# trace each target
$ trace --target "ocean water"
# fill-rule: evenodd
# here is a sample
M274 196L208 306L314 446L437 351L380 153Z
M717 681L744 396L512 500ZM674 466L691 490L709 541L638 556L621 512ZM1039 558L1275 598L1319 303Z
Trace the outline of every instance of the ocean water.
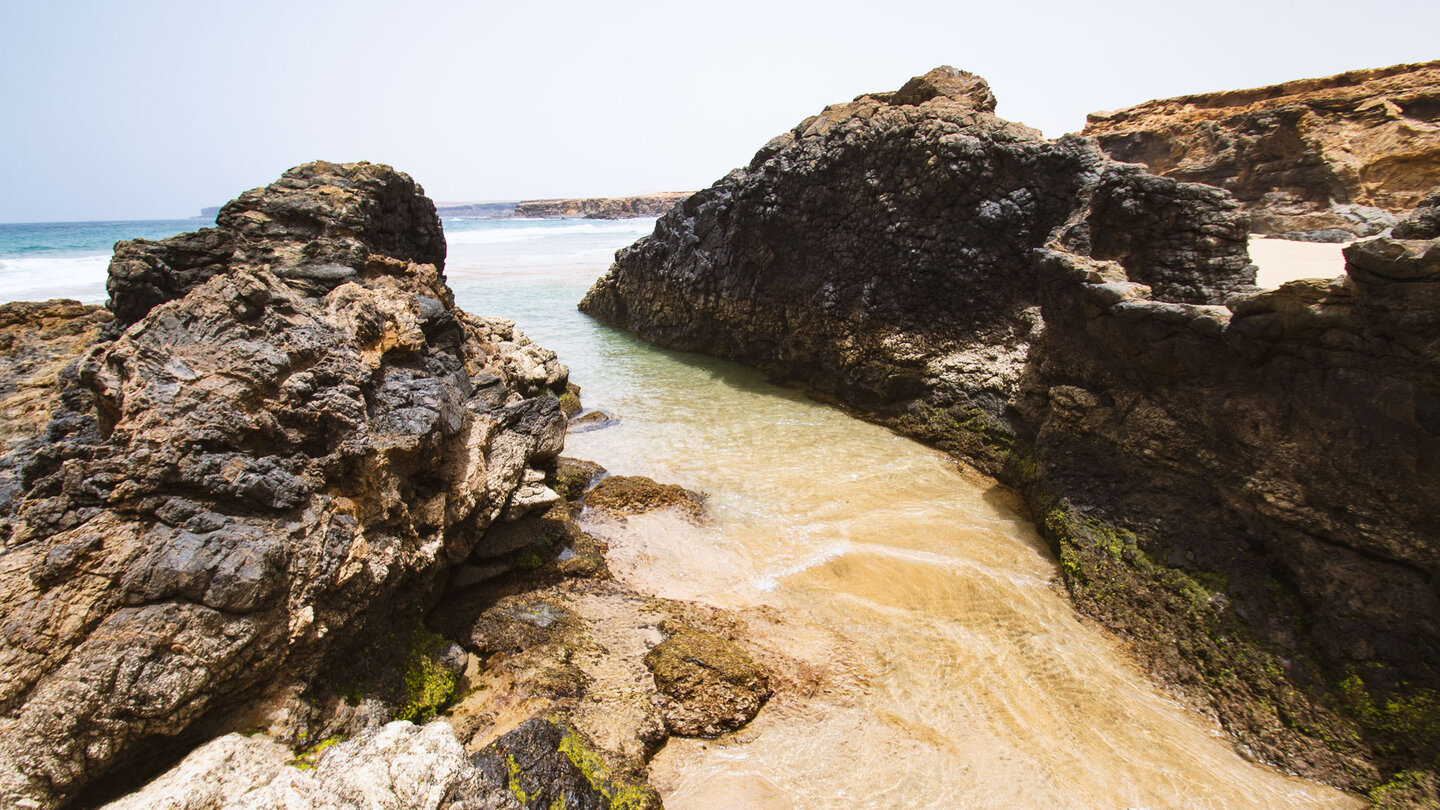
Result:
M0 224L0 302L70 298L92 304L104 303L107 297L105 290L106 272L114 242L135 238L158 239L212 225L214 220L192 219L170 220Z
M447 221L447 276L461 308L506 317L568 364L586 407L605 409L620 418L615 426L569 436L566 454L599 462L615 474L646 475L707 493L711 521L701 526L658 513L612 522L584 515L587 528L606 538L615 575L635 589L660 597L700 600L737 611L753 643L789 657L803 677L785 684L752 724L719 740L671 740L653 759L652 776L670 810L721 808L1220 808L1357 807L1356 798L1252 763L1237 754L1212 721L1156 687L1128 657L1118 640L1076 615L1058 583L1058 566L1004 489L929 448L815 402L740 365L655 348L578 313L576 304L619 249L652 230L654 220ZM66 285L103 291L104 257L58 230L51 254L31 232L29 248L0 248L0 262L53 258L48 277L20 278L3 290L56 290Z

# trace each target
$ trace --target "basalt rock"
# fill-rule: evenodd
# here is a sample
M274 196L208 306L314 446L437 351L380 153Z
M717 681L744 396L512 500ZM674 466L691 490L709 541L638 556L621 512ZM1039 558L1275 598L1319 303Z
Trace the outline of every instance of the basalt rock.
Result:
M1218 190L1160 178L1108 158L1088 139L1072 136L1048 142L1035 130L994 117L994 98L982 78L942 67L894 92L865 95L848 104L834 105L765 145L749 164L683 202L658 222L654 234L627 248L582 302L580 309L663 345L746 361L876 414L921 436L964 438L957 450L996 470L1013 434L1009 412L1040 323L1037 249L1054 241L1113 264L1116 272L1170 300L1213 305L1254 282L1245 249L1246 223L1234 203ZM952 423L983 427L972 434L947 430Z
M1431 203L1395 229L1398 236L1360 242L1347 249L1348 276L1255 291L1245 251L1245 216L1220 189L1175 182L1105 158L1090 139L1069 136L1053 142L993 117L971 83L965 94L896 105L894 95L872 95L829 109L767 145L753 161L660 219L655 234L626 249L581 308L661 344L737 358L800 382L905 432L938 444L1021 488L1053 549L1076 605L1123 635L1154 673L1212 711L1251 755L1336 784L1365 790L1395 772L1427 773L1440 749L1440 495L1440 247Z
M1308 232L1335 228L1362 236L1376 234L1414 207L1429 189L1440 183L1440 61L1360 71L1254 89L1202 94L1152 101L1118 111L1091 114L1084 131L1115 159L1146 164L1156 174L1225 188L1250 211L1256 233Z
M259 725L292 744L325 720L327 709L300 698L318 677L374 639L414 625L450 569L466 557L533 470L561 451L565 424L556 396L565 392L566 369L503 320L475 318L455 308L443 275L444 241L433 206L410 177L379 165L315 163L294 169L268 188L248 192L222 210L217 228L156 243L121 243L109 282L118 334L91 347L65 382L42 448L29 460L7 517L8 539L0 558L0 804L51 808L73 800L102 777L129 778L218 732Z
M231 267L268 268L295 287L325 292L357 274L372 254L443 268L447 245L434 205L411 178L386 166L365 163L336 164L321 161L298 166L267 187L246 192L220 209L216 226L158 241L139 239L118 243L110 265L107 292L119 327L129 326L158 304L176 298Z

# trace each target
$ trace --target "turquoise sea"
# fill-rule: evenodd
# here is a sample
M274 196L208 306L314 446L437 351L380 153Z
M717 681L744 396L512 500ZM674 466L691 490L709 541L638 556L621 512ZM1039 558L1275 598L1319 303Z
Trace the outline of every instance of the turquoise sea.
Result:
M107 297L104 289L107 267L115 241L137 238L158 239L214 225L213 220L191 219L161 220L0 224L0 302L72 297L85 303L103 303ZM515 274L605 268L615 250L652 230L654 220L591 221L583 220L447 220L444 224L450 245L450 266L459 273L457 292L466 284L474 289L474 275Z

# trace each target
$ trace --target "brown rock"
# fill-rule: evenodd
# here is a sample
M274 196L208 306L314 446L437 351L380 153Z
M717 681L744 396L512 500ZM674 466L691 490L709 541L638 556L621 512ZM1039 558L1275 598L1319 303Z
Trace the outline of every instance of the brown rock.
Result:
M100 776L143 771L156 749L178 737L259 722L292 742L324 722L328 708L295 699L322 673L370 640L413 625L449 569L465 558L531 469L560 452L565 427L556 396L565 390L565 368L502 319L480 319L454 309L442 273L443 237L431 203L410 178L383 165L318 163L299 167L265 190L250 191L222 211L218 228L157 243L119 245L109 284L124 332L90 347L64 385L44 443L28 458L7 519L10 530L0 561L0 795L3 806L53 807L75 800ZM225 246L198 258L188 252L196 245Z
M673 735L696 737L713 737L739 728L753 719L772 693L767 673L736 645L723 637L672 621L663 628L671 635L645 655L644 663L652 672L657 689L665 698L663 712L666 725Z
M1376 233L1417 205L1425 193L1440 182L1440 61L1360 71L1260 88L1201 94L1151 101L1115 112L1092 114L1083 133L1098 139L1104 150L1115 159L1146 164L1155 174L1226 188L1252 213L1252 229L1258 233L1306 232L1337 228L1362 236Z
M563 218L618 219L655 217L663 214L680 201L690 196L690 192L663 192L655 194L616 198L593 198L538 200L524 201L516 204L513 216L525 218Z
M703 496L672 484L660 484L651 479L640 476L611 476L603 479L585 494L584 502L587 506L620 516L641 514L655 510L672 509L693 520L701 520L704 515Z

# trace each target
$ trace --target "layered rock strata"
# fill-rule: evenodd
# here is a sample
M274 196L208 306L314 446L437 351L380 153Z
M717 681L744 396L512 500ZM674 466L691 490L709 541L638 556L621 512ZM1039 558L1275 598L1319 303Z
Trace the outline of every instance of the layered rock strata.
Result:
M503 320L475 318L455 308L443 274L444 240L433 206L412 179L383 165L313 163L225 205L214 228L157 242L120 243L111 266L112 331L66 374L42 445L27 463L5 521L8 535L0 562L0 804L48 808L69 802L105 776L128 776L216 732L259 725L292 744L349 709L301 699L328 667L376 637L405 638L451 568L464 559L528 479L527 472L561 450L565 424L556 396L565 392L567 369ZM426 641L430 672L460 651Z
M1152 101L1117 111L1091 114L1084 131L1115 159L1143 163L1155 174L1226 188L1252 215L1252 226L1256 233L1277 234L1327 231L1364 236L1375 234L1415 207L1425 193L1440 182L1440 61L1353 72L1253 89L1201 94Z
M581 308L660 344L736 358L791 378L912 435L935 443L1022 488L1078 606L1127 637L1158 676L1207 706L1251 755L1346 787L1369 788L1402 768L1407 783L1426 784L1440 738L1439 536L1440 382L1440 245L1428 207L1395 229L1399 238L1366 241L1347 249L1348 277L1257 291L1245 251L1246 218L1225 192L1152 175L1106 158L1091 139L1069 136L1053 142L993 116L993 96L977 77L942 68L892 94L873 94L828 109L763 147L752 162L662 217L654 234L622 252Z
M525 218L570 218L615 219L655 217L662 215L681 200L689 196L691 192L663 192L655 194L615 198L592 198L521 201L515 205L513 216Z

